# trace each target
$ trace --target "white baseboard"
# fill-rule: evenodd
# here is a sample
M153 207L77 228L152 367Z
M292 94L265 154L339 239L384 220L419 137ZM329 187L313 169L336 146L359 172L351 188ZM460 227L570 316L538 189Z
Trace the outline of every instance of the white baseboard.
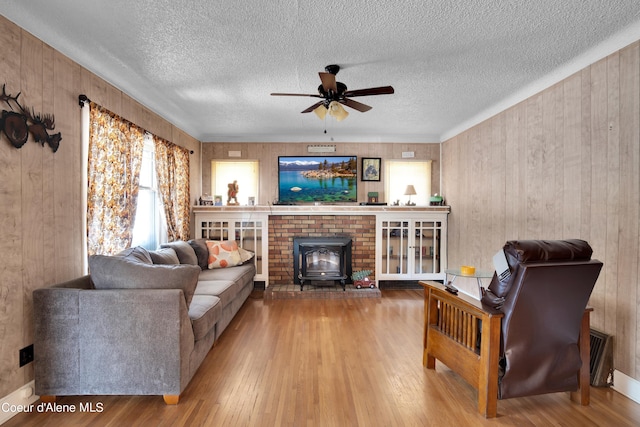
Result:
M614 390L633 400L638 403L640 403L640 381L630 377L623 373L617 370L614 370L614 384L612 387Z
M34 393L34 381L32 381L0 400L0 424L4 423L14 416L20 413L29 411L29 407L40 398Z

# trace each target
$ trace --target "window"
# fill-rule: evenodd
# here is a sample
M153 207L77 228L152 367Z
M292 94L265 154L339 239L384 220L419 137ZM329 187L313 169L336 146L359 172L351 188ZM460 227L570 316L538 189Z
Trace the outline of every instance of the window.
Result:
M387 202L392 205L398 201L401 205L405 205L409 200L417 205L428 206L431 192L431 161L413 161L391 160L385 161L386 179L386 186ZM416 194L410 196L405 194L408 185L413 185L415 189Z
M211 187L215 195L221 196L223 204L227 202L228 185L236 180L239 188L237 201L241 205L248 205L251 197L257 204L259 185L259 161L217 161L213 160L211 164L212 173L211 171L212 182Z
M137 246L141 246L149 250L154 250L158 248L161 242L161 235L166 235L164 228L164 215L157 187L157 183L155 165L155 150L153 140L151 135L145 135L145 143L143 151L143 156L140 173L140 178L135 222L132 234L132 247Z

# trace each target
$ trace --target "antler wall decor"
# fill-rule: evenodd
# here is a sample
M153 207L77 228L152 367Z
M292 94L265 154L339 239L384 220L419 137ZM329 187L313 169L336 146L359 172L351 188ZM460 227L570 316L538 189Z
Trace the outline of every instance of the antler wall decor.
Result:
M2 114L0 118L0 130L4 132L10 143L15 147L19 149L25 144L28 138L30 132L33 136L34 142L41 143L42 147L46 143L50 146L54 153L58 150L62 137L60 132L52 135L48 134L47 130L55 130L55 120L54 115L36 113L34 109L24 108L18 101L19 93L14 97L6 93L6 84L3 84L0 98L12 111L2 110ZM17 107L18 111L15 111L13 103Z

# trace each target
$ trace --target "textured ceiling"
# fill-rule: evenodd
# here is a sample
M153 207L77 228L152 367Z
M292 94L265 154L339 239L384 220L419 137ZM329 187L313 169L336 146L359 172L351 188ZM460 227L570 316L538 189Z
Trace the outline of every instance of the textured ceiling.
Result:
M201 141L256 141L435 142L451 136L472 124L612 52L640 38L640 8L637 0L533 0L529 1L465 0L352 0L348 1L280 0L108 0L2 0L0 10L3 15ZM351 109L349 117L338 124L331 118L321 122L314 114L299 114L317 100L313 98L270 97L271 92L315 93L320 82L317 73L334 62L342 67L337 78L351 90L392 84L396 94L355 98L374 108L364 114Z

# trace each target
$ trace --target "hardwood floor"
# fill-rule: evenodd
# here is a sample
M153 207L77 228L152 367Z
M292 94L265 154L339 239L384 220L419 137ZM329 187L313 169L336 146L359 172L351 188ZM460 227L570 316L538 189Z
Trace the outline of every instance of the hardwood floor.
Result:
M120 426L124 425L163 426L458 426L640 426L640 405L609 389L592 388L591 406L583 407L570 401L567 393L498 401L498 418L487 420L476 413L476 392L446 366L438 363L435 373L422 367L422 338L423 302L421 290L382 291L382 298L291 300L264 300L255 294L249 299L220 339L183 393L177 406L165 406L161 396L81 396L59 397L58 404L76 406L76 413L25 413L15 416L3 426ZM79 412L80 403L104 407L101 413Z

